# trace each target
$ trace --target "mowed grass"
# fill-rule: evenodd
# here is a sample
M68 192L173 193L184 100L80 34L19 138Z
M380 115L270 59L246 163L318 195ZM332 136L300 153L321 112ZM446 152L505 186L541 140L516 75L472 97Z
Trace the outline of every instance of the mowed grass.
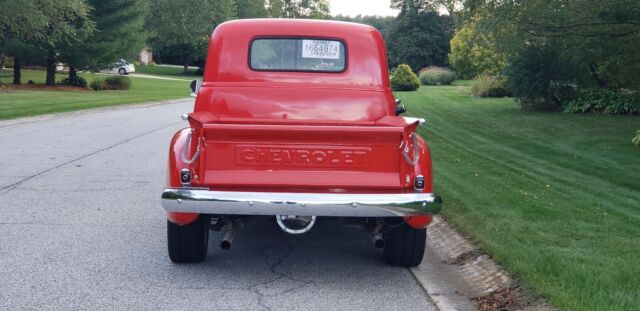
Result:
M442 195L445 203L444 216L523 282L525 286L533 289L561 309L578 310L640 310L640 148L631 144L633 133L640 128L640 117L523 112L513 99L480 99L469 96L469 86L464 84L456 86L424 87L415 92L399 92L395 95L402 99L411 115L427 118L427 129L420 132L429 142L433 159L436 191Z
M135 65L136 73L140 73L145 74L161 76L176 78L189 79L201 79L202 76L198 75L190 74L183 74L183 68L179 67L157 65L153 66L145 65Z
M188 82L143 78L138 78L131 76L132 84L130 90L114 91L95 91L89 90L73 91L51 90L31 90L11 89L0 91L0 119L6 119L85 109L172 99L185 98L189 96ZM29 79L38 84L44 83L45 77L44 71L28 70L23 70L22 82L26 83ZM81 73L80 75L86 78L88 82L94 79L103 79L107 76L101 74ZM13 81L9 71L2 71L0 75L0 81L7 84ZM57 80L59 81L65 78L67 74L57 74Z

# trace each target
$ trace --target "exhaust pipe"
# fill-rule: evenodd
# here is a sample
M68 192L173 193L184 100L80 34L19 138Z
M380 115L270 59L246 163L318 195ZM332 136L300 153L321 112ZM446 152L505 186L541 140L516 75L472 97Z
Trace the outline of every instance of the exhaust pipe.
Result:
M235 223L231 221L227 221L226 224L225 229L226 227L226 232L220 244L220 247L224 250L229 250L231 247L232 242L236 235L239 228L240 227L241 227L239 223Z
M380 249L384 248L385 244L382 233L381 232L384 226L382 223L378 223L372 232L372 240L376 248Z

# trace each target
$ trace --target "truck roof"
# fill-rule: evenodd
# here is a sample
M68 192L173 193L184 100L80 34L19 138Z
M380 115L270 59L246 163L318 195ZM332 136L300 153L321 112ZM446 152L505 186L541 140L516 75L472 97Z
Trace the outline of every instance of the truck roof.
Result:
M385 88L389 87L386 53L384 42L380 33L373 27L361 24L336 21L301 19L245 19L226 22L219 25L212 34L209 46L204 78L204 82L263 82L294 83L298 82L326 84L331 84ZM271 38L298 38L335 39L343 42L347 51L346 68L343 72L320 73L322 72L258 71L249 68L249 52L251 43L254 39L266 37Z

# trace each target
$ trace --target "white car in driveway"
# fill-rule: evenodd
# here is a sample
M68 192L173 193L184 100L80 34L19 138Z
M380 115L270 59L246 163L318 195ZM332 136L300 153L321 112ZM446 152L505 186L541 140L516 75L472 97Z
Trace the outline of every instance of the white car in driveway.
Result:
M112 70L110 70L119 73L117 74L124 75L132 73L135 73L135 68L134 64L130 63L123 59L119 59L115 64Z

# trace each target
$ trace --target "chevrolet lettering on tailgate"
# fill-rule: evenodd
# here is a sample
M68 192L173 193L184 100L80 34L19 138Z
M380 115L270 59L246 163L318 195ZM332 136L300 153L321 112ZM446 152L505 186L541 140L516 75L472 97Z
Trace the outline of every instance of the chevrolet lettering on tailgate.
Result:
M289 146L264 146L242 145L236 147L236 164L241 165L289 166L318 167L344 167L365 168L370 165L370 148L319 147Z

